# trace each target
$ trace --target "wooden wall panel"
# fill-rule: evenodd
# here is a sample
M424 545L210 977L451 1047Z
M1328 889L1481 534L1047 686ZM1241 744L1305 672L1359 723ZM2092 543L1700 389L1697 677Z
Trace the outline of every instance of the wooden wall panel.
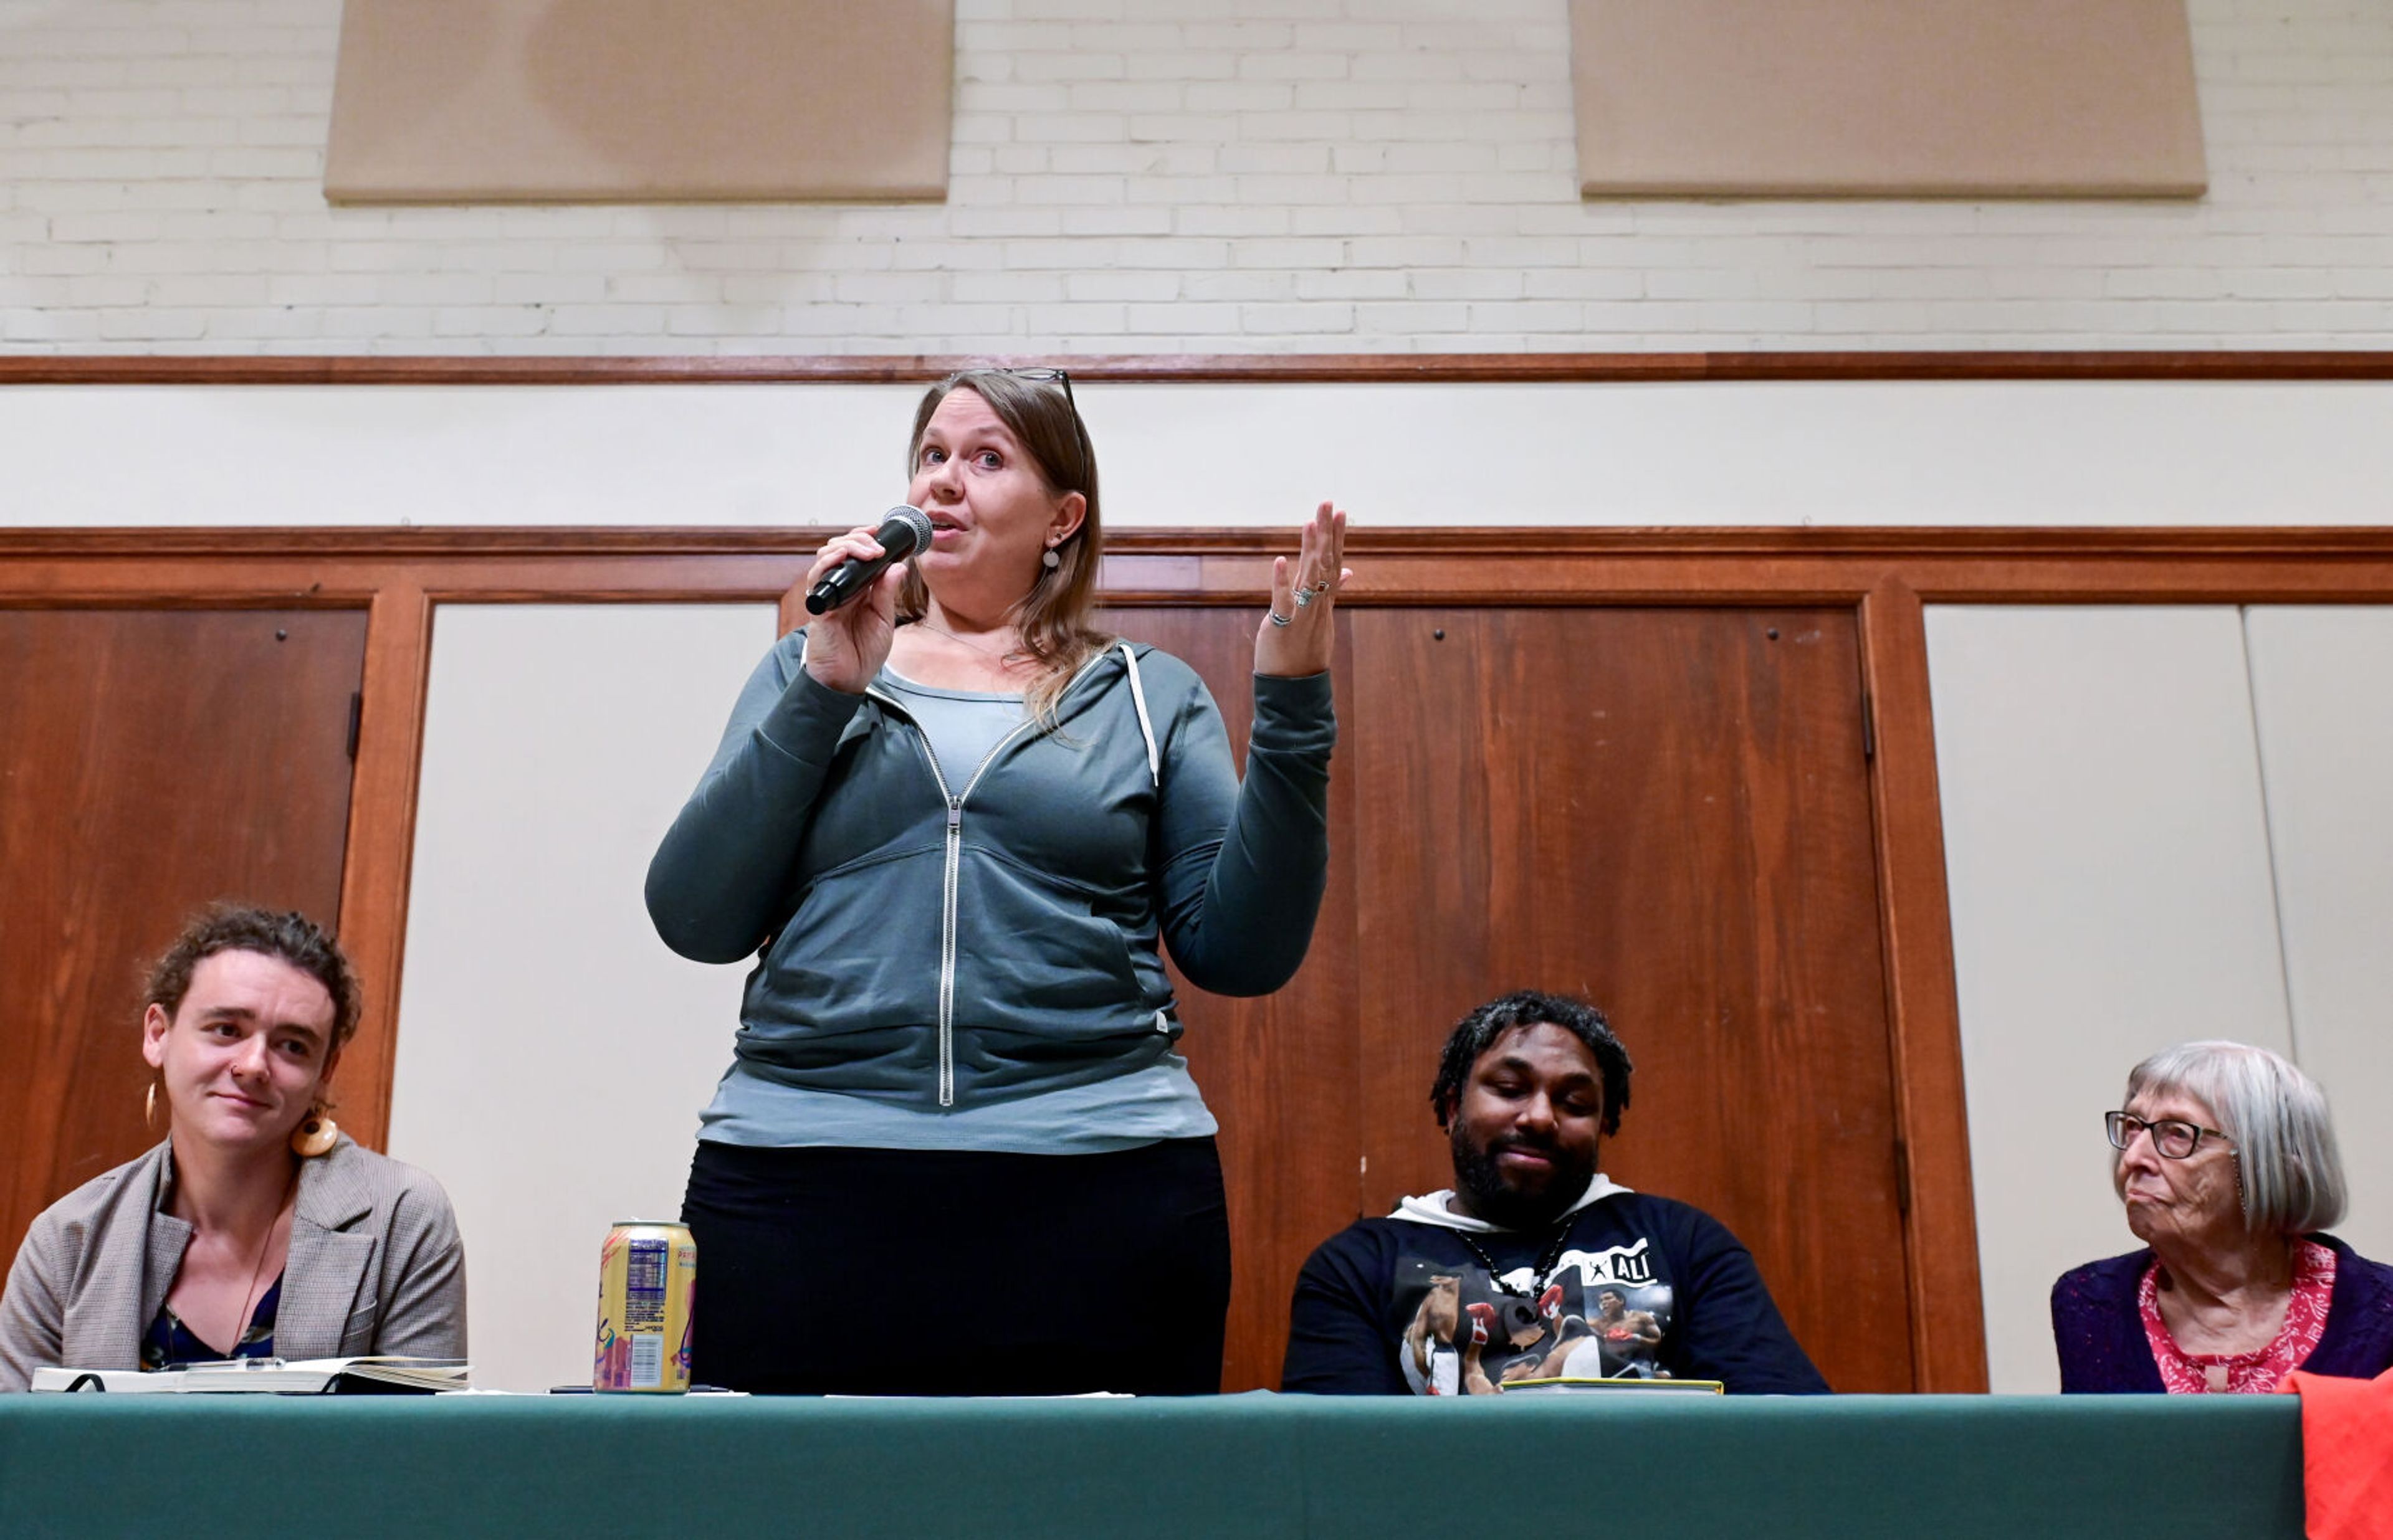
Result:
M0 1053L12 1067L0 1088L0 1236L11 1252L30 1220L57 1196L146 1148L163 1131L145 1129L141 1103L150 1075L138 1050L138 998L147 966L198 906L221 897L302 909L329 926L338 923L349 790L348 721L361 670L366 619L360 610L0 610Z
M1855 620L1851 609L1439 609L1371 611L1354 616L1358 752L1349 767L1366 806L1359 898L1366 1203L1383 1211L1398 1194L1448 1185L1451 1164L1426 1102L1438 1048L1454 1021L1481 1001L1520 986L1579 994L1606 1010L1636 1061L1631 1106L1604 1162L1616 1179L1706 1207L1748 1243L1798 1335L1838 1389L1892 1390L1914 1385L1885 979Z
M1389 630L1444 607L1676 606L1860 607L1878 747L1872 772L1886 989L1905 1142L1914 1390L1983 1390L1985 1361L1921 603L2393 602L2393 534L2382 529L1839 529L1380 530L1362 529L1349 542L1358 578L1347 599L1341 667L1336 849L1330 906L1368 912L1351 850L1369 814L1404 790L1413 766L1367 765L1355 736L1371 701L1423 710L1400 660L1430 646ZM372 1023L390 1020L405 920L415 758L433 608L443 602L612 603L775 600L804 570L819 531L682 529L0 529L0 606L213 608L307 602L373 608L373 651L342 920L343 940L367 968ZM1116 533L1106 582L1118 624L1135 634L1152 612L1160 641L1189 653L1236 716L1236 675L1275 551L1293 547L1293 531L1152 529ZM2384 377L2387 354L2227 356L1785 356L1551 359L1554 377ZM791 360L623 360L620 375L583 361L358 360L0 360L0 379L496 379L517 368L571 380L778 377ZM1214 1034L1192 998L1191 1049L1210 1095L1243 1122L1271 1070L1257 1052L1273 1033L1314 1030L1316 1010L1353 1017L1363 981L1401 961L1374 932L1290 1013L1277 1007ZM1243 1211L1286 1226L1281 1256L1296 1254L1295 1231L1378 1203L1408 1181L1388 1181L1364 1195L1343 1173L1280 1156L1314 1120L1347 1116L1318 1107L1285 1114L1252 1162L1225 1140L1240 1188L1269 1181L1283 1192ZM1419 1044L1365 1062L1357 1043L1354 1072L1416 1140L1417 1172L1436 1169ZM1650 1076L1617 1155L1630 1179L1712 1202L1647 1161L1665 1095L1638 1002L1609 998ZM1123 378L1271 376L1281 364L1345 378L1357 360L1112 360ZM367 1038L341 1073L349 1127L377 1142L390 1060ZM1547 359L1375 361L1376 377L1537 377ZM918 379L939 359L808 364L807 368ZM1232 1360L1252 1377L1277 1350L1234 1326ZM0 1098L0 1140L22 1125L19 1111L68 1094L57 1082L27 1102ZM1241 1263L1239 1309L1258 1310L1280 1286ZM1493 844L1458 849L1452 870L1484 882ZM1457 885L1403 888L1381 875L1373 891L1421 904ZM1407 1017L1433 1040L1442 1011L1407 1000ZM1285 999L1315 985L1327 940ZM1341 1073L1336 1034L1305 1038ZM1798 1327L1849 1388L1830 1349L1798 1316ZM1458 986L1448 1002L1457 1012L1478 997Z
M1441 1043L1467 1009L1516 986L1575 992L1612 1011L1640 1064L1638 1101L1606 1165L1624 1180L1709 1207L1752 1246L1801 1337L1845 1389L1908 1390L1915 1382L1868 770L1862 754L1861 671L1852 609L1349 609L1344 612L1331 883L1306 966L1288 990L1256 1002L1184 993L1189 1056L1223 1128L1237 1265L1224 1387L1275 1384L1294 1274L1310 1249L1351 1219L1450 1182L1450 1165L1425 1100ZM1107 623L1191 660L1214 691L1237 743L1249 728L1251 608L1116 607Z
M1185 1054L1218 1121L1234 1241L1233 1300L1225 1346L1224 1390L1276 1387L1285 1346L1288 1301L1297 1271L1313 1247L1360 1213L1357 1037L1353 1010L1358 976L1354 894L1356 784L1346 771L1353 724L1341 719L1341 748L1333 758L1329 883L1306 962L1289 986L1260 999L1234 999L1196 990L1181 980ZM1242 764L1251 724L1253 645L1260 611L1242 607L1117 608L1106 611L1103 622L1124 635L1157 646L1195 667L1215 697ZM1338 664L1341 704L1353 685L1343 657Z

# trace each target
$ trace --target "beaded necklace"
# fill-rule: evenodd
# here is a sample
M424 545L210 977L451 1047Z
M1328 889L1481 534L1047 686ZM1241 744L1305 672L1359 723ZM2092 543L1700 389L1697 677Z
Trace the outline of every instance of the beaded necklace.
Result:
M1572 1226L1571 1216L1566 1215L1550 1242L1535 1265L1531 1288L1518 1288L1505 1282L1497 1263L1469 1232L1456 1230L1457 1235L1484 1268L1492 1286L1506 1295L1529 1299L1559 1261Z

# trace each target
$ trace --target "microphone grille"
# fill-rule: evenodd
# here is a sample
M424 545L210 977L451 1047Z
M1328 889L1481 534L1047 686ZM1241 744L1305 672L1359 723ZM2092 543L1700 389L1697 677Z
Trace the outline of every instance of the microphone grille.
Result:
M921 509L909 504L901 504L891 508L883 515L883 529L886 532L891 525L902 526L911 531L913 538L909 550L917 550L929 546L933 538L933 526L927 515ZM878 536L884 547L889 544L887 533Z

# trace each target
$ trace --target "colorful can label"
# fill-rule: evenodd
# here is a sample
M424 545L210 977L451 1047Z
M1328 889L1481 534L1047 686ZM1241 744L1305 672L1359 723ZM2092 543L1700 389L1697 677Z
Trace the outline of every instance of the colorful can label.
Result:
M616 1222L602 1246L593 1385L599 1391L679 1392L688 1390L697 1264L695 1240L687 1229L677 1223L631 1220Z

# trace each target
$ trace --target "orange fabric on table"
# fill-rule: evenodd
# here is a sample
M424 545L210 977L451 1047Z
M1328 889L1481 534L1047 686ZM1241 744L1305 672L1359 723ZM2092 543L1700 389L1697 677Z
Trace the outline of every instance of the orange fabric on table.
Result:
M2393 1535L2393 1371L2364 1380L2310 1374L2297 1370L2287 1376L2280 1390L2301 1395L2307 1540L2383 1540Z

